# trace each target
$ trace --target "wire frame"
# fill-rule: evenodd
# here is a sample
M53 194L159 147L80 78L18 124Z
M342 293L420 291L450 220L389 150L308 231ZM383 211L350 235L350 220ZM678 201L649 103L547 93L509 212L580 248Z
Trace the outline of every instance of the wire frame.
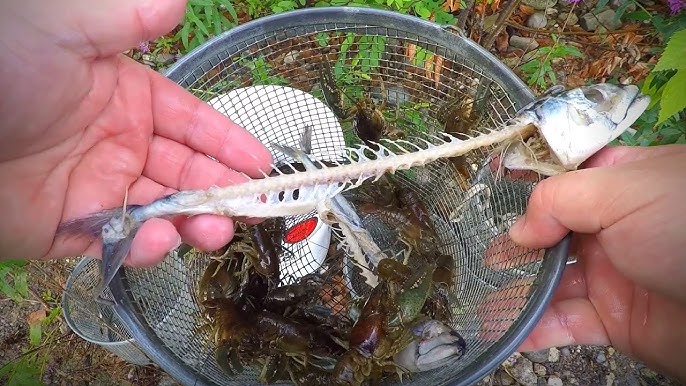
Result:
M352 145L359 142L349 122L341 121L304 102L270 105L281 99L260 99L242 88L261 85L285 85L295 89L278 91L292 94L288 100L297 101L300 90L323 100L317 71L319 63L328 62L345 96L343 104L351 108L363 97L383 106L384 115L399 136L428 138L429 134L450 131L457 135L501 126L532 98L530 91L505 67L476 45L435 25L412 18L376 10L332 8L308 10L261 19L237 28L211 41L178 63L168 74L175 81L252 131L263 143L297 141L304 125L313 125L313 150L319 158L330 159L341 153L341 144ZM475 381L509 355L532 327L558 281L566 256L566 244L547 252L516 247L506 234L513 219L525 212L526 202L538 179L502 173L494 166L491 148L395 174L394 178L399 185L414 192L428 209L438 238L435 249L453 258L455 284L451 290L453 317L449 322L467 341L467 352L458 362L433 371L413 374L402 381L405 385L468 384ZM259 367L245 369L241 374L230 375L221 370L215 358L216 347L208 334L197 297L199 281L210 260L207 254L175 253L154 269L123 269L110 287L117 300L117 311L150 356L170 374L186 384L229 385L258 385ZM281 269L294 273L291 278L314 272L327 272L325 287L343 280L351 294L364 298L370 289L356 270L351 268L348 254L316 264L296 257L312 254L307 243L301 243L281 252ZM398 247L398 225L377 216L364 215L363 221L376 241L386 252ZM344 196L357 208L363 196L354 190ZM346 242L334 227L331 241L335 246ZM307 219L310 215L284 219L286 227ZM269 105L273 115L248 114ZM395 384L397 380L388 379L384 384ZM349 304L341 303L335 306L345 309Z

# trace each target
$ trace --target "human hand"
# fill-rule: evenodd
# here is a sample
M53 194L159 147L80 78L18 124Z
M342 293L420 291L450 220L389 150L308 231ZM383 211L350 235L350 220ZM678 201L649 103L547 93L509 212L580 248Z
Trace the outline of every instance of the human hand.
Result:
M28 0L0 2L0 41L4 54L0 63L0 87L6 96L0 100L0 210L4 217L0 225L0 250L3 258L56 258L82 255L100 256L101 243L97 241L54 237L60 222L121 205L128 187L128 203L147 203L160 196L182 189L203 189L213 185L223 186L243 179L241 172L253 177L260 177L259 169L268 170L271 158L266 148L247 132L170 80L120 53L142 41L152 39L172 29L182 19L186 1L124 0L104 0L94 6L91 2L80 0L53 2ZM152 219L143 225L134 240L128 263L135 266L153 265L182 240L203 249L219 249L233 236L233 222L227 218L205 215L190 218ZM219 163L204 155L212 155Z
M553 246L570 230L575 231L571 254L577 258L577 263L566 268L559 286L541 320L518 350L527 351L572 344L589 345L610 345L645 362L652 367L686 381L686 248L686 204L682 196L686 190L686 145L674 145L650 148L613 147L605 149L587 162L586 169L550 178L541 182L531 196L526 215L510 229L510 235L514 242L527 247L538 248Z

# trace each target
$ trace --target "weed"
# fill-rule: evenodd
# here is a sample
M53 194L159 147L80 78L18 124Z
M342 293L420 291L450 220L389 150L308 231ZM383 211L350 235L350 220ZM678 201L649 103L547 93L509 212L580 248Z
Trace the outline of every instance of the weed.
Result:
M26 265L26 261L18 260L7 260L5 261L0 261L0 292L8 298L18 303L27 298L28 296L28 287Z
M47 315L38 310L35 318L29 317L29 325L28 348L15 360L0 366L0 383L10 386L25 386L42 385L42 375L49 356L48 351L43 348L49 347L55 339L55 334L60 329L52 323L61 313L61 307L59 307L59 301L49 290L42 294L43 300L52 307ZM10 260L0 262L0 291L9 298L18 303L29 298L27 278L27 261L16 261Z
M174 37L178 40L180 39L185 50L189 51L197 47L211 37L217 35L234 27L238 22L238 17L231 0L189 0L187 4L185 16L181 28Z
M553 46L542 47L532 52L532 58L528 61L519 67L527 79L528 84L532 87L537 87L541 89L546 89L549 84L555 84L557 81L554 69L552 67L552 63L555 59L569 57L567 56L581 57L582 54L576 47L560 42L558 36L552 35L553 42Z

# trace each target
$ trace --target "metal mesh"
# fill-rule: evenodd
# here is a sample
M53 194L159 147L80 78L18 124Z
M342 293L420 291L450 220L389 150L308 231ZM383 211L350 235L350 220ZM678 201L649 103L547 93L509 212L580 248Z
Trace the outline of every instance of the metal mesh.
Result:
M82 338L90 342L102 346L126 361L138 365L148 365L152 363L143 352L136 346L135 341L112 307L104 303L97 303L94 299L99 289L100 277L99 261L93 258L85 257L75 266L68 279L62 299L62 306L64 318L70 329ZM111 292L107 288L103 296L107 298L111 297Z
M467 57L462 50L442 45L408 27L391 28L389 22L373 25L368 17L364 23L330 22L320 23L302 18L283 28L253 28L250 33L228 34L212 42L196 53L195 59L180 63L175 77L180 84L248 129L262 128L258 136L262 143L296 141L305 123L313 124L313 152L318 158L336 157L343 139L349 146L357 141L348 122L341 122L333 116L317 114L318 109L296 103L272 106L273 115L260 115L247 113L276 102L272 99L262 100L240 90L230 98L226 93L248 86L275 84L286 85L323 99L318 84L317 63L329 61L342 89L353 98L368 94L379 104L386 99L385 118L399 130L409 136L445 131L446 122L458 122L462 132L500 126L529 100L512 100L510 96L513 85L494 78L493 70L480 67L480 57ZM506 230L514 218L524 212L527 199L536 181L507 174L497 176L488 158L490 148L456 160L435 162L426 167L397 173L396 180L419 195L430 212L438 238L437 250L452 256L456 262L452 326L467 340L467 353L456 363L431 372L412 374L403 385L444 385L455 381L505 334L528 305L541 271L543 251L518 248L506 237ZM215 347L203 329L204 323L196 297L198 281L210 260L207 254L189 253L183 256L171 255L159 266L149 269L125 269L122 278L127 297L148 333L154 334L157 342L170 351L171 362L163 364L166 370L185 367L195 374L197 382L221 385L256 385L259 369L249 368L240 374L231 376L221 371L214 358ZM282 252L281 267L297 276L323 268L294 257L311 254L305 242ZM378 218L364 216L364 222L381 247L397 248L397 229ZM344 279L355 293L363 297L369 288L360 283L359 274L344 265L328 279ZM288 227L310 216L285 219ZM332 244L340 242L340 232L333 231ZM354 206L357 198L353 190L347 196ZM498 261L495 266L485 262Z

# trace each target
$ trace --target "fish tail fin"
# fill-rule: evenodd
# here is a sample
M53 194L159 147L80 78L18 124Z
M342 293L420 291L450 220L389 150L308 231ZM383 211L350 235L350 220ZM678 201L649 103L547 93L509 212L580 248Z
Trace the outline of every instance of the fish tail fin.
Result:
M103 228L113 217L122 215L122 208L115 208L111 209L108 209L79 218L74 219L61 223L56 230L57 235L63 235L74 236L87 235L95 238L100 236ZM128 205L126 208L126 213L129 213L141 205Z
M103 242L102 253L102 258L100 267L102 282L98 292L98 296L102 296L103 291L107 288L123 264L130 251L133 240L141 224L135 224L128 232L124 238L115 242Z
M101 269L102 280L96 297L102 298L102 293L109 285L124 262L130 250L132 242L142 222L133 212L141 205L127 205L125 212L121 207L102 211L61 223L57 230L57 235L80 236L87 236L92 238L103 237Z

